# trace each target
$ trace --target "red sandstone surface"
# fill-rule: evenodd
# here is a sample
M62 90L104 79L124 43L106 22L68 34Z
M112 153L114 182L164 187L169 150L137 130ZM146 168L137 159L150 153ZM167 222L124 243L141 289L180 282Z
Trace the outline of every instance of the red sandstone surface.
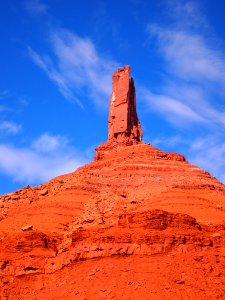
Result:
M126 142L130 141L130 143L138 142L142 140L142 131L139 119L138 118L136 110L136 96L134 82L133 78L130 77L130 66L126 66L123 68L118 69L118 71L113 74L112 81L112 94L110 100L110 108L108 124L108 142L116 141L117 143Z
M128 125L122 129L118 142L112 129L108 142L102 144L96 149L95 161L71 173L57 177L39 186L32 188L28 186L21 190L0 197L0 299L153 299L225 299L225 186L202 169L188 163L182 155L161 151L148 144L142 144L133 131L128 130L131 124L141 129L136 117L135 123L128 120ZM123 108L128 112L129 100Z

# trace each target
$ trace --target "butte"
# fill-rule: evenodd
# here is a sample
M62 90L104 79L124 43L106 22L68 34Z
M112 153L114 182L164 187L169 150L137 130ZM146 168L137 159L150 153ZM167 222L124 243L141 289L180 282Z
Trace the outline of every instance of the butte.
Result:
M202 169L188 163L183 155L162 151L148 144L142 143L142 129L136 110L136 101L134 81L130 76L130 66L125 66L113 74L113 85L110 107L108 127L108 141L102 144L96 149L95 160L71 173L57 177L39 186L32 188L28 186L21 190L0 197L0 299L147 299L225 299L225 186Z

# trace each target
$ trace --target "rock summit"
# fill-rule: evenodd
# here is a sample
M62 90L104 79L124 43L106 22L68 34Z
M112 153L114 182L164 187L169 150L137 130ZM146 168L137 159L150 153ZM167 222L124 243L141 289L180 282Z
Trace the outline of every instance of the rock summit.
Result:
M132 299L136 300L163 299L225 299L225 186L207 172L187 162L183 155L162 151L149 144L142 143L142 129L137 115L134 82L130 77L130 67L126 66L113 74L113 88L110 103L108 140L99 146L96 150L95 160L71 173L59 176L36 187L27 186L23 189L4 195L0 199L0 299L88 299Z

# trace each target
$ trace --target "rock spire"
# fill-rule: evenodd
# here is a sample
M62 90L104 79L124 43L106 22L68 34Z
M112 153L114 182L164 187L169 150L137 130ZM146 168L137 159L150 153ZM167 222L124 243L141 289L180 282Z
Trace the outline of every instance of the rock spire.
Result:
M125 67L119 69L113 74L112 79L112 94L110 100L110 107L108 123L108 142L129 143L140 143L142 140L142 131L140 122L137 115L136 108L136 96L134 82L133 78L130 77L130 66L126 65Z

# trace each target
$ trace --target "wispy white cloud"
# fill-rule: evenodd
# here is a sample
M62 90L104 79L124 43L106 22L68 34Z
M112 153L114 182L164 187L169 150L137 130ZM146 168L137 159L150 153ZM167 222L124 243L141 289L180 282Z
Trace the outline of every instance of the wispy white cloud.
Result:
M63 75L54 67L52 62L49 57L43 56L44 57L41 56L37 53L30 47L28 47L28 51L31 58L36 65L41 68L53 83L55 83L58 88L60 92L66 99L74 102L83 107L82 103L80 101L74 94L72 90L67 83Z
M32 147L35 151L45 153L53 152L58 150L58 149L62 150L62 149L67 147L69 143L68 139L64 136L58 135L52 135L48 133L43 133L43 134L32 142Z
M196 1L186 0L174 0L170 1L170 0L165 2L166 8L169 15L172 20L172 24L177 27L181 29L181 28L187 30L187 29L192 30L192 31L201 29L201 31L206 30L206 31L210 30L207 20L202 12L202 10L201 3Z
M104 99L108 99L107 97L111 91L111 74L117 68L117 63L98 52L94 44L90 39L81 37L67 30L61 29L55 29L50 34L50 42L54 56L52 58L39 54L30 47L28 46L29 54L35 64L41 68L46 74L57 86L62 95L67 99L74 101L82 107L84 103L80 99L83 93L97 105L101 106L105 103Z
M199 81L204 80L218 81L224 84L225 80L223 75L225 71L225 55L214 47L213 48L210 41L199 33L181 30L178 28L169 29L154 25L149 25L148 28L150 34L157 39L160 51L168 64L168 70L176 76L188 80L195 80Z
M0 132L6 133L10 133L15 134L19 132L22 128L21 124L18 124L12 121L0 121Z
M160 94L150 91L146 99L147 103L151 102L151 108L155 109L164 114L170 122L177 125L181 125L194 122L198 122L206 125L210 123L211 126L225 126L225 113L224 108L218 99L225 96L225 80L223 74L225 74L225 55L219 46L218 40L212 35L206 20L199 10L196 4L192 1L182 1L182 5L179 1L173 1L173 5L169 6L171 15L174 21L168 26L157 24L150 24L147 26L149 37L155 41L157 48L163 59L163 70L165 75Z
M48 11L48 6L43 2L39 0L26 0L25 4L25 8L28 12L32 14L43 15L47 13Z
M68 144L68 140L63 136L56 136L45 133L31 143L31 147L20 148L5 144L0 144L0 171L12 177L14 181L22 182L27 184L32 183L36 184L42 181L48 180L55 176L73 171L78 167L86 162L86 158L79 154L73 147ZM45 145L45 142L50 142L50 145ZM62 143L66 140L65 144Z
M166 95L153 93L149 90L143 90L142 93L142 98L143 98L147 101L150 108L158 111L162 114L170 121L175 124L179 124L189 122L198 122L205 123L208 121L196 111L194 111L191 107L184 103L183 103L177 99L171 97Z

